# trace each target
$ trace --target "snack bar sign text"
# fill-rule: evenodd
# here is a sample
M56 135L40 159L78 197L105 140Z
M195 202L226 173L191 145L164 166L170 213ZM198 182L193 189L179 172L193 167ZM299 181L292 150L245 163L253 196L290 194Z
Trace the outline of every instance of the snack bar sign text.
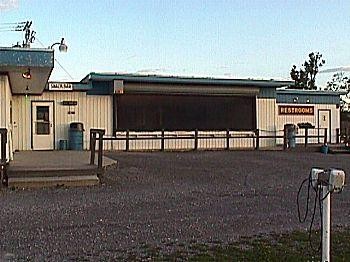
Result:
M73 89L73 84L69 83L55 83L51 82L53 83L49 83L48 88L51 91L72 91Z

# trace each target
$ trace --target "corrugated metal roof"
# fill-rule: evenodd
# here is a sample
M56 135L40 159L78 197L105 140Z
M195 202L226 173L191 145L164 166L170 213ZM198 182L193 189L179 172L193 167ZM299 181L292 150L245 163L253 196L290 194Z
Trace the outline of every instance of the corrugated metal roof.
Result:
M215 85L238 86L245 86L267 88L274 88L290 86L294 86L294 81L263 80L243 79L235 79L215 78L193 77L171 76L149 75L128 74L108 73L96 73L92 72L84 78L81 82L96 81L105 81L122 80L128 82L160 83L167 84L182 84L205 85Z

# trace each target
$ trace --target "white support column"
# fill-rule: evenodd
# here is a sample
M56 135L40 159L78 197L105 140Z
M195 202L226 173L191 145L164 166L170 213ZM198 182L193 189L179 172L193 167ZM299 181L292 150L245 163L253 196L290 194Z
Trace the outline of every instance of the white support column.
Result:
M322 224L323 222L322 229L323 229L322 234L322 262L330 262L330 220L330 197L331 195L328 190L328 186L322 186L322 199L323 197L322 206Z

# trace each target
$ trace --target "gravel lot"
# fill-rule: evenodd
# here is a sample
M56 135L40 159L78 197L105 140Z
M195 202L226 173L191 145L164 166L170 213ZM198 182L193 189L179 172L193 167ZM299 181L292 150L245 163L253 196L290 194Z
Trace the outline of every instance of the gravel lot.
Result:
M0 191L1 203L0 230L0 259L17 260L45 260L49 261L76 260L88 261L121 259L133 254L141 259L145 259L145 248L157 248L166 253L174 252L192 243L228 243L236 240L241 236L288 232L294 230L305 230L309 224L299 224L297 218L296 197L299 186L303 179L307 177L312 166L343 168L350 175L350 155L328 155L306 152L238 151L226 152L151 153L123 153L111 152L106 155L119 161L116 168L108 170L101 186L90 188L63 188L17 191L6 190ZM350 222L350 189L346 187L342 194L334 195L332 202L332 217L333 227L348 227Z

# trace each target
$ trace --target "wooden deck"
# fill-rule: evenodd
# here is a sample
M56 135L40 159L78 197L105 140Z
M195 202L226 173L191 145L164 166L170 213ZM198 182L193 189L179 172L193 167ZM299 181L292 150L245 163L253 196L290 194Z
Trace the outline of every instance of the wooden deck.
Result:
M98 169L96 165L90 165L90 151L23 151L14 153L14 160L10 162L7 172L8 178L8 187L13 188L43 187L56 186L90 186L99 184L99 180L98 175L104 170ZM116 161L106 157L103 157L103 167L105 167L116 164Z

